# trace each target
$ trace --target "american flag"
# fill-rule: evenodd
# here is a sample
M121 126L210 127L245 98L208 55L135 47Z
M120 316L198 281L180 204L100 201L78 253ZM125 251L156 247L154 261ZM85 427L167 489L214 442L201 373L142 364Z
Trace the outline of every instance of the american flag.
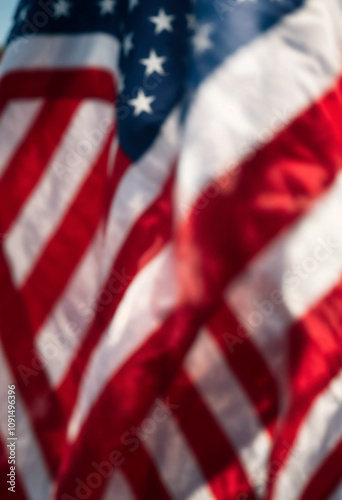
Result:
M0 163L1 301L0 310L1 488L5 499L36 500L342 500L342 1L334 0L22 0L18 7L0 67ZM9 473L10 446L14 447L14 470ZM7 393L15 386L15 403Z

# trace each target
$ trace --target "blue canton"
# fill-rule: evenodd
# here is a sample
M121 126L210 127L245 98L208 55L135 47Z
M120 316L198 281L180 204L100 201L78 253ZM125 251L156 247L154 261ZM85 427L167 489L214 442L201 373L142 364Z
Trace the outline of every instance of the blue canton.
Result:
M118 72L119 90L117 101L118 131L121 147L133 161L141 157L154 141L165 119L178 103L182 102L185 116L197 87L217 67L230 55L279 22L283 16L301 7L305 0L111 0L22 0L18 7L13 28L8 43L20 36L38 36L42 34L64 34L73 35L91 33L106 33L115 37L122 42Z

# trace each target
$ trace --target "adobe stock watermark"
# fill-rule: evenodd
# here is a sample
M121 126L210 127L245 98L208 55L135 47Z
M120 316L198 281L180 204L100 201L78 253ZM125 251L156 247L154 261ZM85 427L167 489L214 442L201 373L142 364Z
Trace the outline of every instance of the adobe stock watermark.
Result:
M295 462L300 468L301 464L301 459L305 450L297 448L294 449L288 441L282 440L280 451L277 459L271 459L266 469L261 471L257 471L250 475L249 475L248 479L253 488L260 498L264 496L264 493L267 487L275 481L279 472L285 463ZM240 492L236 495L235 500L252 500L256 497L254 494L250 494L246 492Z
M120 273L115 269L113 269L105 286L94 295L89 297L84 303L80 304L78 310L79 314L85 316L90 320L94 319L98 312L102 312L107 305L109 305L117 294L121 295L124 290L131 282L134 276L126 273L126 269L124 266Z
M179 408L179 404L171 403L169 396L162 399L158 398L155 402L154 407L149 416L144 419L138 427L132 427L121 435L120 441L121 443L120 449L114 449L108 455L107 459L100 462L92 461L91 466L93 470L85 477L75 477L75 489L73 495L66 493L62 494L61 500L86 500L90 498L93 491L97 489L114 474L115 470L122 467L131 454L135 453L144 441L148 440L151 435L158 431L158 425L164 422Z
M29 16L26 14L22 24L20 35L15 34L9 39L7 51L14 51L17 55L23 45L27 44L28 40L37 34L42 29L46 27L49 21L54 15L54 11L51 7L55 2L55 0L39 0L34 4L36 8L34 12L31 12ZM19 5L23 8L25 7L22 1Z
M225 21L228 15L231 13L242 4L241 0L214 0L213 5L218 16L220 20L221 21Z
M97 127L89 129L84 128L79 132L80 120L75 121L68 133L72 139L68 144L65 144L65 150L62 159L56 160L53 163L53 167L61 181L64 181L78 171L82 166L85 159L93 157L98 150L100 145L103 144L110 131L114 125L114 106L113 109L113 119L103 118L99 123ZM77 137L77 141L73 139Z
M277 459L273 458L270 461L266 470L258 473L256 473L249 477L250 482L254 487L257 492L265 492L266 487L274 483L281 469L285 464L295 463L299 469L301 466L301 459L304 454L304 450L299 448L295 448L287 441L283 440L281 444L281 448Z
M241 7L244 8L244 3L240 0L214 0L213 4L219 18L222 21L226 20L227 16L231 13L237 8ZM280 4L282 8L290 8L295 6L293 0L278 0L277 4ZM270 7L266 5L262 2L259 2L259 9L263 9L265 10ZM269 0L271 5L275 0ZM255 4L256 2L259 0L255 0Z

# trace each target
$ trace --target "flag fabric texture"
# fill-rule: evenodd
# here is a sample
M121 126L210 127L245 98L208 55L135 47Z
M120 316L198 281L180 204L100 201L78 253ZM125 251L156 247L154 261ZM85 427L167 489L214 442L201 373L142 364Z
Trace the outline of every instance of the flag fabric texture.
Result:
M3 498L34 500L342 500L342 1L334 0L25 0L20 1L0 66L0 182L1 281L0 330L1 465ZM15 386L15 496L8 488L9 460L8 387Z

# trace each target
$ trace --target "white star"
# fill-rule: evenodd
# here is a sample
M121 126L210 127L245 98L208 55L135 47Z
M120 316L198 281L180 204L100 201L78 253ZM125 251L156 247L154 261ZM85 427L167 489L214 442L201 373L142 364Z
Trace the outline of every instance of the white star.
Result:
M134 45L132 41L133 36L133 32L131 32L126 35L123 40L123 51L125 56L129 56L128 55L132 48L133 50Z
M138 6L139 2L139 0L128 0L128 9L131 13L133 11L136 6Z
M140 59L140 63L146 66L145 75L145 76L149 76L154 72L156 72L161 75L165 73L162 64L166 61L167 57L158 57L155 51L156 50L150 49L150 53L148 58Z
M213 45L212 41L210 39L210 35L214 27L210 24L204 24L200 26L199 26L196 32L192 38L194 49L196 53L201 53L208 49L212 47Z
M98 5L100 9L100 14L103 15L109 14L113 14L116 6L116 0L100 0L98 3Z
M66 0L58 0L57 2L52 5L52 6L54 10L53 17L58 18L62 17L63 16L68 18L70 14L69 11L71 7L71 4Z
M29 9L29 6L25 6L19 11L18 18L19 21L24 21L26 20Z
M155 30L155 34L159 34L160 33L164 30L171 32L173 31L173 26L172 28L171 23L174 19L176 17L173 15L168 15L166 14L164 9L160 8L157 16L152 16L148 19L156 25Z
M185 14L187 22L187 27L189 30L193 30L196 29L196 19L194 14Z
M146 96L143 91L144 90L140 89L136 98L128 101L134 108L134 113L133 111L134 116L138 116L143 112L150 114L152 113L151 104L155 99L155 97L153 96Z

